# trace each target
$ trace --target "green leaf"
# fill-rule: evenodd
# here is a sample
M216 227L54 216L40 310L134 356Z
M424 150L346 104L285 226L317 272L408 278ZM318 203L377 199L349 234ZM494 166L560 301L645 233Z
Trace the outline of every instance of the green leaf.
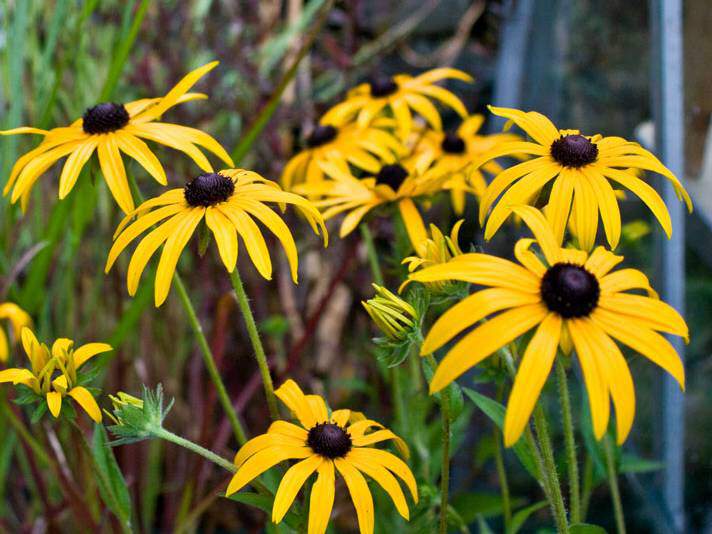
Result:
M125 525L130 528L132 514L131 509L131 501L127 486L114 455L103 425L97 424L93 435L92 446L92 451L95 467L98 471L99 492L105 504L119 519Z
M662 462L654 460L649 460L630 454L624 454L621 455L619 470L620 473L647 473L660 470L666 465Z
M500 430L504 427L505 407L501 404L469 388L463 388L464 393L497 425ZM513 447L513 451L525 468L535 479L538 478L536 466L532 449L525 439L521 438Z
M273 497L249 492L240 492L231 495L228 498L235 501L255 507L270 515L271 515L273 504ZM283 520L287 525L294 529L299 529L301 523L299 515L293 511L289 511L285 516Z
M606 530L601 527L600 526L586 523L576 523L578 524L571 525L569 529L569 534L607 534Z
M480 534L494 534L494 532L489 526L485 520L481 515L478 515L477 518L478 525Z
M540 501L524 508L515 513L512 519L510 527L508 534L516 534L530 516L535 512L541 509L547 505L547 501Z
M503 511L502 497L498 494L483 492L470 492L455 495L451 501L452 508L455 508L466 523L470 523L476 520L477 516L488 517L493 517L501 515ZM514 499L512 505L523 505L522 499Z

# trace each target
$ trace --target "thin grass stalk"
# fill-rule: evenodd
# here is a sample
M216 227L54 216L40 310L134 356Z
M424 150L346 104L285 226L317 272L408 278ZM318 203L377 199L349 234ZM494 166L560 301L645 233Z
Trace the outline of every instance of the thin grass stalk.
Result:
M382 286L384 283L384 279L379 260L373 236L367 224L362 222L359 227L364 244L366 248L369 264L372 274L375 283Z
M614 446L612 442L612 438L607 434L604 438L604 451L606 459L607 471L607 475L613 504L616 527L618 534L626 534L625 521L617 475L614 454Z

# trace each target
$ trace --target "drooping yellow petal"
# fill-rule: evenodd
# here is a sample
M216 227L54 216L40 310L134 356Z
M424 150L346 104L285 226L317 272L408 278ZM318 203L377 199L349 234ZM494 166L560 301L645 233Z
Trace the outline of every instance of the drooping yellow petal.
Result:
M532 232L543 253L549 265L553 265L559 261L561 242L556 234L552 231L552 227L546 217L537 209L531 206L518 206L512 209L521 218Z
M290 508L298 492L306 481L323 462L331 462L315 454L296 464L289 468L282 478L274 498L272 514L272 522L279 523Z
M469 369L489 356L498 349L529 330L544 319L549 312L543 304L538 303L523 306L504 312L476 328L461 339L447 354L439 364L430 383L430 393L435 393L441 390Z
M335 474L334 463L331 461L325 461L320 464L318 468L318 477L316 481L312 486L309 507L308 534L324 534L327 528L333 506L335 491Z
M393 454L387 451L373 448L353 448L349 454L349 458L360 462L375 463L384 467L396 475L403 481L410 492L414 502L418 503L418 494L416 481L414 476L407 464L402 460Z
M622 322L620 316L597 308L591 315L591 319L602 328L610 336L642 355L646 357L672 375L680 385L681 389L685 390L685 373L683 363L672 345L664 337L650 329L635 317L628 317Z
M9 382L16 384L21 383L26 384L36 378L28 369L20 368L8 368L0 371L0 383L4 383Z
M546 267L535 253L530 250L530 248L536 241L535 239L527 238L523 238L516 241L514 252L517 261L538 277L543 277L548 267Z
M504 442L506 447L510 447L516 443L524 430L552 367L559 343L562 323L562 319L558 314L549 313L539 326L529 343L518 367L514 384L507 405L504 426Z
M7 336L2 328L0 328L0 362L6 362L9 357L9 346Z
M93 153L97 145L97 140L91 137L78 146L70 155L67 159L63 167L59 183L59 198L64 199L73 188L84 166Z
M415 93L410 94L406 94L405 97L406 102L419 114L436 130L442 130L442 123L440 115L434 105L427 98Z
M452 109L461 117L467 117L467 110L463 103L455 94L448 90L438 86L430 85L418 85L415 90L421 94L434 98Z
M368 212L374 208L376 204L370 203L350 211L345 217L340 227L339 236L344 239L347 236L361 223L363 218ZM344 205L347 210L348 206ZM325 218L327 218L325 212Z
M363 475L346 459L340 458L335 458L334 464L346 483L347 487L356 510L358 521L360 534L372 534L374 527L374 509L372 496Z
M539 143L548 149L553 142L560 136L558 129L544 116L536 112L526 112L510 108L496 107L491 105L487 108L495 115L506 118L512 121L534 139Z
M561 245L570 215L574 189L575 178L568 168L561 169L559 177L554 181L546 210L546 217L552 226L557 244Z
M23 195L29 191L40 176L53 164L63 157L71 153L84 143L80 141L75 141L60 145L39 155L33 159L20 171L11 196L11 202L15 203Z
M576 223L576 234L579 244L579 248L589 251L594 247L598 225L598 205L596 197L588 179L579 173L574 175L574 192L573 209L572 213L575 218Z
M205 219L207 225L214 235L220 256L228 272L233 272L235 268L238 255L237 231L231 221L221 212L220 207L207 207Z
M571 319L566 322L576 350L581 367L589 399L589 403L593 425L594 435L598 441L602 438L608 426L610 411L609 388L604 374L600 368L599 359L605 355L596 354L596 347L591 341L591 331L587 319Z
M649 281L646 275L637 269L627 268L629 269L621 269L607 275L599 279L600 290L602 295L616 293L632 289L642 289L646 291L651 298L658 298L657 294L651 286Z
M151 140L182 152L189 156L204 172L213 172L213 168L206 156L192 143L176 135L174 131L166 128L164 124L148 122L140 124L130 124L125 127L124 131L137 137Z
M619 208L615 193L609 182L594 168L584 167L579 170L587 177L596 197L607 239L611 249L615 249L620 239L621 229L621 221Z
M108 187L120 208L126 213L131 212L134 208L134 201L129 186L124 165L121 156L115 134L110 133L103 136L97 148L101 170Z
M273 447L290 446L295 446L297 447L306 445L306 439L296 438L272 431L267 433L259 435L247 441L238 451L234 457L233 462L238 470L245 461L255 454L265 449Z
M220 144L210 135L198 129L171 123L159 123L167 134L168 133L176 138L179 138L204 148L215 154L230 167L234 167L234 162L230 156Z
M141 275L151 257L155 252L169 237L178 227L184 218L183 216L185 212L182 211L164 222L157 228L153 230L140 241L133 254L129 263L127 274L127 286L129 295L134 296L137 290Z
M262 450L253 455L243 463L231 480L226 491L226 495L228 496L240 490L252 480L280 462L290 459L305 459L313 454L311 448L304 446L279 446L277 447L270 447Z
M101 411L93 396L91 394L85 387L77 386L69 391L68 395L72 397L86 412L96 423L100 423L102 419Z
M47 405L51 414L56 418L60 415L62 400L62 396L59 392L55 391L51 391L46 394L46 399Z
M135 160L161 185L167 185L167 179L164 168L156 156L144 142L134 135L125 132L119 131L115 134L118 148Z
M398 482L392 474L378 463L365 461L361 458L355 458L351 455L347 455L346 461L351 463L357 470L361 471L378 483L388 494L391 498L397 510L402 517L409 521L409 510L405 496Z
M113 350L110 344L102 343L98 343L90 343L83 345L75 350L73 355L76 368L78 368L91 358L99 354Z
M156 307L160 306L167 298L174 275L177 263L181 253L194 233L195 229L202 219L206 208L198 207L193 208L186 212L183 218L175 228L173 233L168 238L163 249L156 273L155 292L155 303Z
M411 198L404 198L398 202L399 210L412 245L416 250L419 245L428 238L428 234L420 214L415 204Z
M264 278L270 280L272 276L272 264L267 246L260 230L257 225L248 214L238 207L233 206L229 208L221 208L222 213L230 218L240 236L244 243L250 258L258 271Z
M524 293L510 288L489 288L477 292L467 297L451 307L438 318L426 336L421 349L422 354L431 354L453 338L459 333L491 314L509 308L541 302L541 296L531 293Z
M648 328L676 335L687 339L689 335L689 330L683 318L674 308L663 301L645 296L621 293L601 295L598 304L599 309L608 311L607 316L619 315L619 319L624 321L630 316L634 317Z

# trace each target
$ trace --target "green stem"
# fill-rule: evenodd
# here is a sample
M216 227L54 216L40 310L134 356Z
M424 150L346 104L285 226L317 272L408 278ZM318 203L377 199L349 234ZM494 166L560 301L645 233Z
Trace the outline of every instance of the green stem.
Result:
M558 532L561 534L568 532L568 526L565 507L561 490L547 423L543 408L538 404L534 411L534 421L539 443L543 458L544 468L546 471L549 482L549 487L551 494L550 504Z
M593 487L593 462L590 455L586 455L584 462L582 495L581 504L581 521L585 522L590 501L590 499Z
M574 524L581 522L581 518L579 474L575 444L575 438L572 417L571 404L567 382L566 371L563 359L559 358L556 364L556 375L562 415L562 422L568 466L569 500L571 523Z
M608 480L612 499L617 530L618 534L626 534L624 515L622 505L615 464L613 447L610 436L606 435L604 439L604 446L606 459Z
M211 379L215 387L221 404L231 424L235 437L241 446L247 441L246 435L228 395L216 365L212 351L204 334L193 305L187 292L185 286L177 272L174 275L175 284L179 294L180 299L187 314L191 326L198 341L206 368Z
M366 247L368 260L373 277L375 283L382 286L384 283L384 278L380 267L379 260L374 241L373 236L367 224L363 222L360 226L360 230L362 238Z
M439 528L440 534L447 534L448 526L447 517L449 494L450 454L450 445L451 421L449 389L447 387L440 391L440 403L442 422L442 459L441 480L440 487L441 491ZM438 366L435 358L431 355L425 356L434 370Z
M504 457L502 447L502 431L495 425L493 430L494 436L495 448L494 452L495 456L495 463L498 476L502 501L504 524L506 533L510 531L511 521L511 506L507 475L504 461ZM498 387L497 398L498 402L501 402L503 395L504 385L503 383Z
M270 373L264 349L249 302L249 300L237 268L230 273L230 278L237 297L238 304L244 318L247 330L255 355L262 379L269 412L273 420L279 419L279 415L273 383Z
M189 440L175 434L161 427L155 427L150 429L151 434L157 438L166 440L189 450L197 454L228 471L232 473L236 472L236 466L231 462L225 459L213 452Z
M45 464L50 464L52 461L46 453L44 448L32 435L26 426L16 415L10 406L5 403L10 402L4 399L3 404L3 410L8 420L21 438L32 450L37 457Z

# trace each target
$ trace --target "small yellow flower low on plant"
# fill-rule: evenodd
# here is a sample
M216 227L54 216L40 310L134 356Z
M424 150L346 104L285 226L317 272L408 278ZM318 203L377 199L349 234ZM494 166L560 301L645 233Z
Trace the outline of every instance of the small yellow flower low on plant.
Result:
M17 342L23 327L32 327L32 320L28 313L17 305L11 302L5 302L0 305L0 320L8 320L12 327L12 335ZM10 349L10 344L7 335L4 330L0 327L0 361L4 362L8 361Z

